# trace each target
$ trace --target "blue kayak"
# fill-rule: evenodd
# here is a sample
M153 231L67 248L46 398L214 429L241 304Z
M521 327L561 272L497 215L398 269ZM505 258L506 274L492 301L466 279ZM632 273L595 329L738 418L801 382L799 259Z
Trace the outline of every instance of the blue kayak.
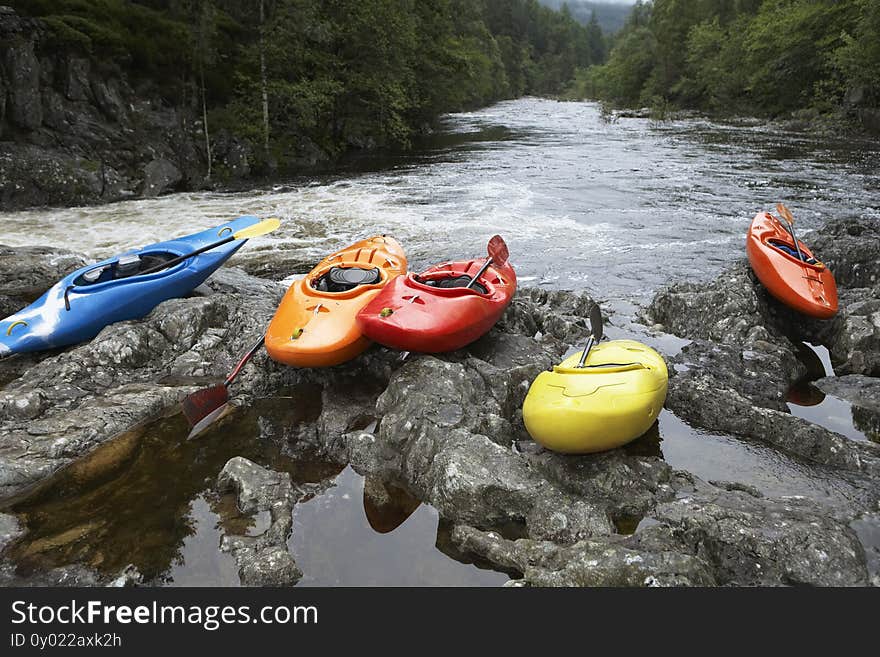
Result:
M92 339L108 324L143 317L162 301L186 295L202 283L248 240L236 240L155 272L139 276L139 271L146 271L178 256L185 255L259 222L258 217L244 216L225 224L191 235L150 245L79 269L63 278L32 304L0 322L0 357L67 346Z

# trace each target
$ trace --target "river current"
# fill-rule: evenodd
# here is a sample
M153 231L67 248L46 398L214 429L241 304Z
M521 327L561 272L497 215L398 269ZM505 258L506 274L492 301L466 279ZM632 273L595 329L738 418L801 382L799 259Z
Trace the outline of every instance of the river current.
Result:
M743 255L744 232L754 214L783 200L791 207L803 232L837 216L880 216L880 144L861 139L838 140L758 122L720 123L694 119L661 122L627 118L607 121L596 104L526 98L447 117L439 133L405 156L363 159L339 173L241 193L189 193L82 208L40 209L0 215L0 242L15 245L39 243L61 246L100 257L221 223L239 214L276 215L285 220L281 229L248 248L266 258L267 250L299 248L298 259L317 261L327 253L370 234L387 233L400 239L414 268L442 260L483 253L488 237L497 232L505 236L522 284L588 290L601 299L622 298L642 301L669 279L702 279L716 274L728 262Z

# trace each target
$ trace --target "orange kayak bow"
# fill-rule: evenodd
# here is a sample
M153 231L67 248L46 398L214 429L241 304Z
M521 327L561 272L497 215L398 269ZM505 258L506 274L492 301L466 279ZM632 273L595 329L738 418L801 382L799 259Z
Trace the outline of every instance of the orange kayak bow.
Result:
M298 367L322 367L340 364L357 356L369 346L370 342L361 332L356 322L357 313L390 281L406 272L407 262L403 249L392 237L376 236L356 243L325 258L304 278L293 283L282 300L267 330L265 344L270 357L279 362Z

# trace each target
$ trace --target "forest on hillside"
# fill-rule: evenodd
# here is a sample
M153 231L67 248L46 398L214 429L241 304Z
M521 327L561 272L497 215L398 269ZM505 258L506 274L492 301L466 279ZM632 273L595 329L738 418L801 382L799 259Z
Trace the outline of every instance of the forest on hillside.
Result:
M622 28L632 8L632 3L617 3L598 0L540 0L542 4L556 10L562 10L565 5L573 17L583 24L587 24L595 20L606 34L612 34Z
M526 94L555 94L570 84L575 71L603 61L605 50L601 29L580 24L567 12L558 12L529 0L7 0L19 14L42 18L48 32L43 49L78 50L102 66L120 68L140 93L157 97L170 106L190 109L204 124L210 158L210 133L222 129L252 142L268 164L283 166L287 154L303 150L304 144L334 156L352 148L379 146L406 147L413 136L446 111L460 110Z
M606 64L580 70L569 96L597 98L618 106L684 107L723 113L776 116L804 110L822 114L840 114L845 107L856 113L865 110L875 116L880 103L880 2L873 0L656 0L636 4L623 30L616 37Z

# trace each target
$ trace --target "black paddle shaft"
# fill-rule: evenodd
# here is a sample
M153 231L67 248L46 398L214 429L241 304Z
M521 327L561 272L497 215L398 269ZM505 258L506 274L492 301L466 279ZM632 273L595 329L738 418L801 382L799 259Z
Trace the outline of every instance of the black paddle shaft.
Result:
M591 334L578 362L577 367L584 368L588 356L593 346L601 340L603 336L603 321L600 307L594 303L590 313L590 324Z
M195 256L233 241L236 239L235 235L232 235L219 241L208 245L190 253L182 255L161 263L157 265L139 273L139 276L150 274L168 268Z
M493 262L493 258L489 257L482 266L472 278L465 287L470 288L478 281L479 277L483 275L488 268Z
M796 237L792 223L788 225L790 234L792 238L799 260L804 261L805 260L799 246L797 237Z

